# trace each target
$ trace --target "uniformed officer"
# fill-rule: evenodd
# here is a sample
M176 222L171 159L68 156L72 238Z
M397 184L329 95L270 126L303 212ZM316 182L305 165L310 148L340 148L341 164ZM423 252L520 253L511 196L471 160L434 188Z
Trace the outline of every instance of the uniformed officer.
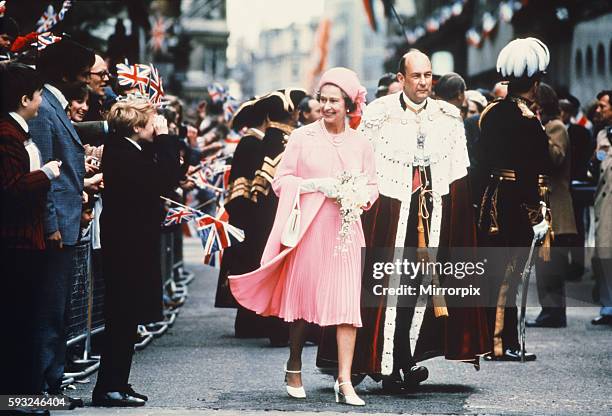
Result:
M534 38L514 39L501 50L497 62L497 70L508 83L508 95L503 99L495 101L484 110L480 120L481 136L477 151L479 162L483 168L482 172L484 185L478 221L479 246L505 248L497 252L495 264L489 268L492 298L498 301L487 309L490 332L492 336L491 353L486 358L493 360L517 361L521 359L518 340L516 297L522 271L527 259L526 247L530 247L533 237L543 238L541 227L537 227L543 220L538 183L539 175L548 173L551 165L548 149L548 138L539 120L530 108L535 98L537 89L549 62L549 52L545 44ZM527 353L524 358L528 361L536 360L536 355Z

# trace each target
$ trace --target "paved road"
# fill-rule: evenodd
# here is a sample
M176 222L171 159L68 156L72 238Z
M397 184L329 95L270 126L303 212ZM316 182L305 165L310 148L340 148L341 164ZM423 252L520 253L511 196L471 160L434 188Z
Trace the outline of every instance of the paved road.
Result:
M483 363L479 372L467 364L448 362L439 358L427 361L431 376L418 392L401 396L382 395L378 384L368 379L357 388L368 405L364 408L351 408L333 403L332 378L319 373L314 366L316 347L306 347L304 354L304 381L308 396L304 401L291 400L284 391L282 367L288 353L285 348L270 348L266 340L239 340L232 337L235 310L215 309L213 305L217 271L201 264L201 249L197 240L186 241L185 252L187 267L198 275L189 288L190 295L173 328L135 356L131 379L136 389L150 395L148 407L137 409L104 409L87 407L74 412L53 412L56 416L81 415L192 415L207 414L225 416L241 414L250 415L275 415L287 412L301 412L325 415L349 412L362 412L371 414L471 414L532 415L612 415L612 328L591 327L589 321L598 311L594 308L571 308L568 312L569 326L565 329L528 329L528 345L538 356L538 361L530 363ZM78 385L72 395L83 397L88 405L95 380L94 375L90 383ZM532 316L538 313L536 309L529 311Z

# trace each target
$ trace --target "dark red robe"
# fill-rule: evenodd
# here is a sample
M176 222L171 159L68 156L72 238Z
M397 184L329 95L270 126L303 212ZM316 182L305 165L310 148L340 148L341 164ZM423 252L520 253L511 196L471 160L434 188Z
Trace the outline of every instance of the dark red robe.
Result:
M430 303L426 310L420 333L413 356L409 345L404 342L397 357L397 350L394 356L394 362L399 360L402 368L423 360L437 356L443 356L447 359L465 361L478 366L479 356L489 351L487 323L485 312L482 308L458 308L448 307L449 317L435 318ZM476 247L476 237L473 208L471 204L467 176L452 183L449 194L442 196L442 222L438 247ZM368 374L376 377L382 374L381 365L383 352L386 297L378 296L379 304L375 307L362 307L362 315L363 327L358 330L356 347L352 370L354 374ZM376 203L362 218L364 233L366 237L366 260L368 257L368 251L375 247L394 247L401 205L400 201L381 195ZM326 328L317 356L317 366L323 369L337 367L337 350L335 338L335 328ZM405 247L417 247L417 192L412 199ZM405 308L400 317L396 317L396 330L393 342L397 342L398 331L409 330L413 308ZM362 295L371 290L371 276L364 276L362 291Z

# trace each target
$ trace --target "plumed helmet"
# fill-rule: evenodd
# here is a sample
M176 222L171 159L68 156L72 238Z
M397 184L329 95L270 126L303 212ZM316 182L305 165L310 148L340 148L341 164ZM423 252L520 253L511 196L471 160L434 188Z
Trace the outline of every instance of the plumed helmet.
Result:
M546 45L538 39L531 37L526 38L518 38L508 43L499 53L496 66L498 72L506 79L532 78L542 75L545 71L550 61L550 54Z

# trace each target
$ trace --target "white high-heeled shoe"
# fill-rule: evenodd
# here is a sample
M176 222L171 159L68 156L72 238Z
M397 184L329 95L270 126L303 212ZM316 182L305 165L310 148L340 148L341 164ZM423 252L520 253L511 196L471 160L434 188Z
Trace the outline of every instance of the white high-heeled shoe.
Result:
M356 406L365 406L365 401L359 398L357 394L346 395L340 391L340 386L348 384L352 385L351 381L347 381L340 383L336 379L334 386L335 397L336 403L341 403Z
M294 398L301 399L306 398L306 395L305 390L303 386L297 387L289 386L287 383L286 388L286 390L289 396L293 397ZM286 364L284 366L284 372L286 373L297 374L301 374L301 370L288 370Z

